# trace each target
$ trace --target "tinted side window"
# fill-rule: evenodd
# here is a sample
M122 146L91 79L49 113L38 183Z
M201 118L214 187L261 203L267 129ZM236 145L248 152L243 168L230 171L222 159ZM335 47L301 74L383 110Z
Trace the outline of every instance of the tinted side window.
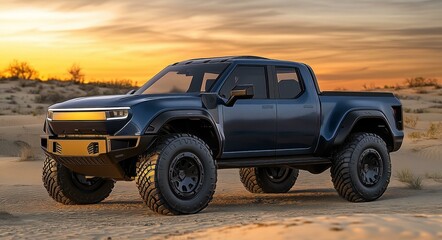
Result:
M276 67L276 72L278 84L279 98L288 99L297 97L302 91L302 87L299 80L297 72L295 68L285 67Z
M229 98L231 90L238 84L253 84L254 88L254 98L262 99L267 98L267 85L266 70L264 66L237 66L234 70L228 77L220 91L220 95L225 98Z

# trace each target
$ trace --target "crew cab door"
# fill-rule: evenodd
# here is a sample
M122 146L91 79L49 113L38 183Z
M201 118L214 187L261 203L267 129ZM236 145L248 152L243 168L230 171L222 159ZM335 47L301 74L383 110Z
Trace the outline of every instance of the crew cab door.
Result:
M276 66L271 68L272 72L273 80L275 87L277 102L277 140L276 155L280 156L298 154L310 154L314 152L318 139L320 128L320 107L318 95L313 85L307 85L304 81L308 79L303 79L299 68L292 66Z
M228 99L233 88L237 85L252 84L253 86L254 95L252 99L238 99L233 106L222 106L222 123L225 139L223 158L232 158L262 156L275 156L276 138L276 99L269 98L268 83L269 85L269 72L266 65L238 65L227 78L221 88L219 93L221 97Z

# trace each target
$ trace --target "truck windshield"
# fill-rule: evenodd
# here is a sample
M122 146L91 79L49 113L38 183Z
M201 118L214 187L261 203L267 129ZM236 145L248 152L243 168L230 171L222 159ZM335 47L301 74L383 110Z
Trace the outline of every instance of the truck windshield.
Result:
M197 93L209 91L222 72L224 71L229 64L227 63L206 63L204 64L194 64L170 66L167 67L156 75L139 89L135 94L154 94L177 93Z

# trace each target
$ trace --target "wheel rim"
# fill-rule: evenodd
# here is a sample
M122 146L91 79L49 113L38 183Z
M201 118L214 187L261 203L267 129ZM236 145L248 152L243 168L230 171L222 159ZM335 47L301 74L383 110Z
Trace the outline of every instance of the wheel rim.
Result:
M379 181L381 177L383 168L382 163L382 158L378 151L374 149L365 149L359 159L358 169L359 173L359 178L362 184L369 187L376 185Z
M199 191L202 185L203 181L204 173L201 161L195 154L189 152L185 152L177 155L173 160L170 166L169 171L169 183L171 188L173 192L178 198L183 199L188 199L194 197Z
M102 184L103 183L103 179L98 177L87 177L84 175L73 172L72 173L72 177L74 185L78 187L79 189L91 191L98 189Z
M291 169L286 167L270 167L265 169L265 172L268 178L271 182L278 183L282 182L287 179L287 178L290 174Z

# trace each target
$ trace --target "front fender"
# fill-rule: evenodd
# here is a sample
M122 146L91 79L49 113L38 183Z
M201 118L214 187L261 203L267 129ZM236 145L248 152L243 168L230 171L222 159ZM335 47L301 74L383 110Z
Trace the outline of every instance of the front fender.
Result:
M163 112L158 115L148 124L144 130L144 134L158 134L158 131L167 123L173 120L182 119L202 119L208 121L212 126L216 134L217 138L218 146L221 154L223 149L224 143L224 138L223 131L219 128L222 127L218 124L216 122L209 112L201 109L191 109L189 110L172 110Z

